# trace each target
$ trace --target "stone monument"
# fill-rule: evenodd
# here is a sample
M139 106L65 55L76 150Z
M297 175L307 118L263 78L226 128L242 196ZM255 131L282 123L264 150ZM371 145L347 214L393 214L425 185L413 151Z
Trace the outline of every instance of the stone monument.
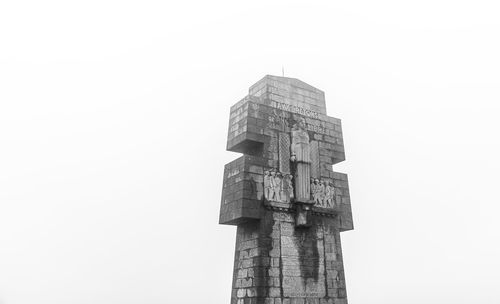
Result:
M228 135L227 149L244 155L225 166L219 224L237 225L237 230L231 304L347 304L346 290L340 236L340 232L353 229L347 175L332 171L332 165L345 160L341 124L339 119L327 116L324 92L297 79L267 75L251 87L247 96L231 107Z

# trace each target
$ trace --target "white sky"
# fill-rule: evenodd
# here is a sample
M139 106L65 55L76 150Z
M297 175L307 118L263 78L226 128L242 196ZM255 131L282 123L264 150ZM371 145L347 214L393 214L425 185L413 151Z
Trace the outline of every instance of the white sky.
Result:
M342 118L347 160L334 168L349 175L356 230L342 234L349 304L441 304L500 303L499 141L500 119L500 5L495 1L239 1L23 1L5 0L0 3L0 304L44 304L229 303L236 228L217 225L224 164L239 156L225 151L229 107L247 94L248 87L267 74L280 75L283 64L286 76L298 78L325 91L329 116Z

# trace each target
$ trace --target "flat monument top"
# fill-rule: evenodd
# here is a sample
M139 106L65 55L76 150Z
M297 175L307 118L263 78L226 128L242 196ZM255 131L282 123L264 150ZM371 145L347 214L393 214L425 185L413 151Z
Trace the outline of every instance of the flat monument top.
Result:
M295 78L281 77L279 76L267 75L249 88L249 95L293 106L297 106L326 115L326 111L325 96L324 92L302 81Z

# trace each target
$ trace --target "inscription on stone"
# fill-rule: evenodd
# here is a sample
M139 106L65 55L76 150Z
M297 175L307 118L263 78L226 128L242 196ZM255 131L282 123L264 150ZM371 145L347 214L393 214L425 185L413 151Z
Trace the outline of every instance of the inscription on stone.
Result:
M299 114L302 115L313 118L318 119L320 118L320 114L314 111L306 109L302 107L279 102L275 102L271 104L275 107L275 108L293 113Z

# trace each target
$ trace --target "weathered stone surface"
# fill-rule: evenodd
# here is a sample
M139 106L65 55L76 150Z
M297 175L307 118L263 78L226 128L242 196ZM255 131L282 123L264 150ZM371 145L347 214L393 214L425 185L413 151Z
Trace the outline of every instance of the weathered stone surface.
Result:
M244 155L225 166L219 223L237 225L236 246L231 304L293 304L323 304L346 303L346 290L340 239L340 232L353 229L347 174L332 171L332 165L345 159L341 123L339 119L327 116L325 99L322 91L296 79L268 75L251 87L248 95L231 107L228 133L227 150L244 153ZM308 213L306 226L298 228L296 218L297 210ZM302 182L300 196L297 197L297 180ZM309 185L309 177L318 181ZM300 207L303 201L312 207Z
M289 174L290 172L290 138L289 134L280 131L279 136L279 171L283 173Z

